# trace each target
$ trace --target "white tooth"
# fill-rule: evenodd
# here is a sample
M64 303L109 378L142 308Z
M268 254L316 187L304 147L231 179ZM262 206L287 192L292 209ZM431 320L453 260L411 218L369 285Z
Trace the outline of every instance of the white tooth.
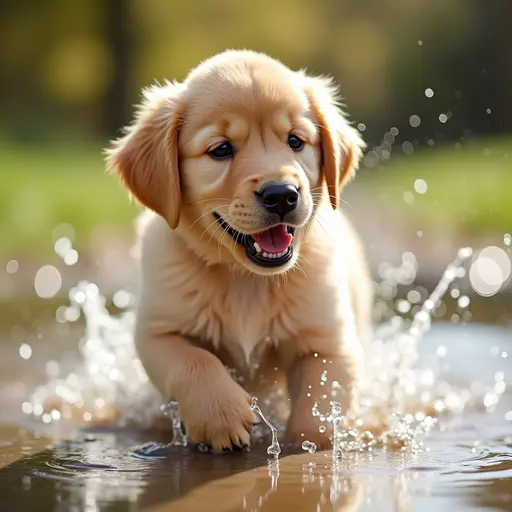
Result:
M264 253L263 251L262 256L268 258L269 256L270 255L265 252Z
M254 247L257 253L261 253L262 252L261 248L257 242L254 242Z

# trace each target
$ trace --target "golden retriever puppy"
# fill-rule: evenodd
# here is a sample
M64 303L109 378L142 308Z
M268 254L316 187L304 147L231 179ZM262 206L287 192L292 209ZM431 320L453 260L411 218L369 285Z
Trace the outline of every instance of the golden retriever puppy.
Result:
M363 361L362 341L370 323L372 287L359 241L338 206L340 190L358 167L364 144L338 107L335 88L328 79L292 70L268 55L247 50L228 50L207 60L191 71L183 83L167 83L147 88L133 122L107 152L108 169L117 173L130 193L148 209L139 223L141 280L135 334L136 348L150 379L166 400L177 400L190 442L208 444L218 451L248 445L255 417L249 408L252 392L261 396L274 385L287 386L291 409L285 437L290 442L314 441L320 448L330 447L329 431L324 432L311 407L329 408L332 382L339 382L337 399L347 411L355 402ZM227 369L237 370L237 380Z

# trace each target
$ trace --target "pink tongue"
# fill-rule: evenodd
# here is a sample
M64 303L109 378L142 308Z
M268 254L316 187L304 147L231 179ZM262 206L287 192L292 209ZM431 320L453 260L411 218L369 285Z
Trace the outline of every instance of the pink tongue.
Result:
M280 225L265 231L251 235L255 242L257 242L263 252L272 253L279 253L285 251L291 244L293 239L292 235L288 233L286 225Z

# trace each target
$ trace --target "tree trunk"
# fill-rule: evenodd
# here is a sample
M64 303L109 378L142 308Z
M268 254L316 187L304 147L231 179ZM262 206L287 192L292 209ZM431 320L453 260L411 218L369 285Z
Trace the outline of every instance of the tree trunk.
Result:
M101 124L100 128L104 136L111 137L119 134L119 129L128 122L130 114L130 70L133 54L133 38L131 20L131 11L127 0L106 0L105 5L105 37L111 53L113 64L113 75L108 88L101 103Z

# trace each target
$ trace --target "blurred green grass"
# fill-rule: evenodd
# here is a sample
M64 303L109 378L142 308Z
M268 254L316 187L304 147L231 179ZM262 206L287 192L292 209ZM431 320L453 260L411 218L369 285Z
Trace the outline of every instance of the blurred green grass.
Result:
M126 193L120 186L116 177L106 174L101 146L86 146L78 148L58 148L54 147L32 148L6 147L0 153L0 251L16 257L33 253L44 255L53 251L52 231L60 224L71 224L75 232L74 246L79 250L85 248L94 231L103 226L110 226L118 230L121 235L128 234L131 227L131 221L137 213L137 206L129 201Z
M43 256L53 252L52 232L59 224L68 223L74 227L75 237L74 245L79 251L87 247L88 240L98 228L109 227L121 236L131 236L132 222L139 208L129 201L126 193L120 186L116 177L105 173L101 146L26 148L4 146L0 154L0 252L14 258L33 255ZM362 170L354 184L376 199L385 203L391 210L423 228L447 225L476 236L484 234L496 235L512 231L512 136L485 140L455 150L454 146L418 150L411 155L395 155L388 161L376 168ZM414 181L419 178L425 180L429 187L425 194L414 193ZM403 197L405 192L413 192L413 204L406 204Z
M398 215L406 216L410 223L416 226L442 229L448 227L469 236L496 235L512 231L512 138L508 136L489 138L457 148L453 144L419 150L410 155L393 155L390 160L377 168L359 174L358 183L385 203ZM428 186L426 193L420 194L415 191L414 184L417 179L425 180Z

